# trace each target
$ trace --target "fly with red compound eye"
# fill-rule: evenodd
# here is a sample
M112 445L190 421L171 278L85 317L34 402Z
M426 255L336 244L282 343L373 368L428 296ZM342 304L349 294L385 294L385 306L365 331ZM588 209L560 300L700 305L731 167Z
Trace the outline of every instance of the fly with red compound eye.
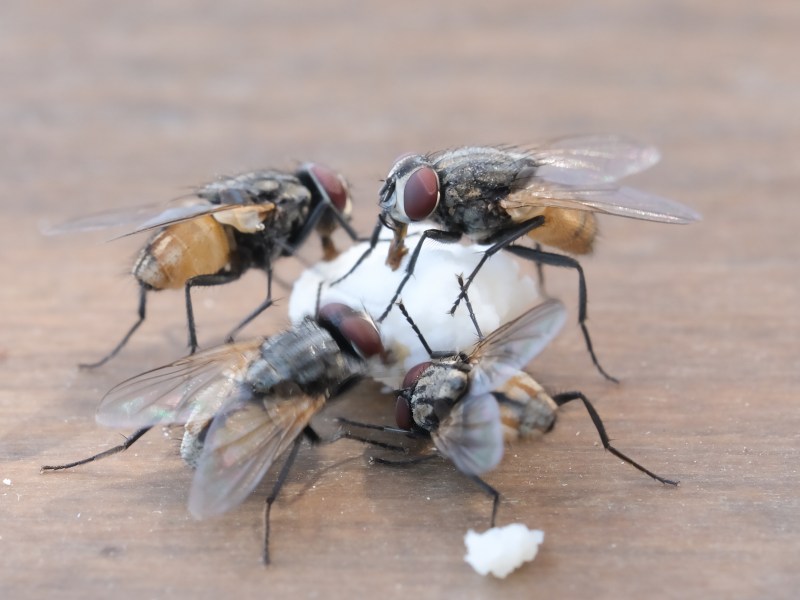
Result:
M199 519L224 513L241 503L255 488L280 455L291 448L265 505L264 564L269 563L269 520L270 510L298 452L303 437L315 442L322 441L309 424L312 417L335 395L349 383L365 374L367 359L385 354L377 327L370 317L345 305L333 303L322 306L316 319L309 317L291 328L272 337L224 345L195 354L163 367L152 370L121 383L106 394L97 412L97 422L112 427L139 428L124 444L88 458L64 465L42 467L42 472L69 469L125 450L155 425L184 425L181 455L196 470L189 496L189 511Z
M675 486L677 482L656 475L612 446L599 415L589 400L581 392L570 392L549 396L537 382L521 369L555 337L565 321L565 308L561 302L550 299L496 330L478 342L468 354L433 352L401 303L400 307L432 359L410 369L406 375L396 401L395 418L399 429L368 425L340 418L346 424L415 436L430 437L437 451L494 498L490 525L494 527L500 496L498 491L479 477L496 467L504 454L504 443L550 430L554 426L556 409L573 400L581 400L589 413L605 449L661 483ZM379 459L381 463L402 464Z
M61 233L133 224L133 229L124 235L156 230L141 251L131 271L139 285L138 319L113 349L99 361L80 365L85 368L98 367L114 357L126 344L145 319L148 292L184 288L190 353L194 353L198 345L191 296L192 287L220 285L235 281L251 268L262 269L267 275L267 298L228 334L228 342L246 325L272 304L272 270L275 259L293 254L315 229L321 238L325 260L333 259L339 254L330 237L338 225L354 240L358 237L348 222L351 204L346 182L339 174L320 164L306 163L293 173L271 170L261 170L219 179L198 189L189 203L172 206L156 205L97 214L71 221L51 229L48 233Z
M700 216L690 208L668 199L619 185L620 179L648 168L657 162L659 155L655 148L614 135L597 135L560 138L531 148L503 147L466 147L423 155L404 155L393 165L380 191L380 216L370 241L370 247L343 279L355 270L376 245L383 225L395 231L386 262L393 269L398 269L407 252L405 241L408 224L428 220L436 226L423 232L407 263L405 276L378 322L382 322L397 300L413 272L423 243L429 239L446 243L456 242L464 236L489 247L468 277L450 312L454 313L477 274L492 255L502 249L535 263L576 269L579 279L579 323L593 363L606 378L616 381L601 366L594 351L587 327L587 296L585 278L580 262L570 256L591 253L597 231L595 212L664 223L683 224L698 220ZM515 244L527 235L536 243L535 248ZM553 247L567 254L542 251L540 244Z

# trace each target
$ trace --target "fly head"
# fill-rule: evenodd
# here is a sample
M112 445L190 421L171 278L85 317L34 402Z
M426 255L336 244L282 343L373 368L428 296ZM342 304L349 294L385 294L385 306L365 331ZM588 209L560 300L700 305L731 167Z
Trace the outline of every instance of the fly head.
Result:
M467 391L469 387L469 373L467 365L461 361L455 360L422 363L409 370L403 382L403 389L397 398L395 415L398 426L404 429L418 429L430 433L437 430L441 421L447 416L452 408Z

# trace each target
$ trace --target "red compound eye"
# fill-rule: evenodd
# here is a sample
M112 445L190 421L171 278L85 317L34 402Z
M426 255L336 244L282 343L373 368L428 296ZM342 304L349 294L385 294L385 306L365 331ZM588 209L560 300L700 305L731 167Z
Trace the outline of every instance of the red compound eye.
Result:
M407 389L413 386L419 378L424 371L430 367L432 363L428 361L419 364L411 368L407 373L404 378L402 385L402 389Z
M361 313L342 303L330 303L320 308L319 317L320 321L326 321L336 328L346 340L350 342L355 350L364 358L369 358L383 353L384 350L380 336L375 324Z
M319 310L318 316L320 320L327 321L335 325L339 324L343 318L358 314L356 311L346 304L333 302L323 305Z
M370 321L359 316L345 318L340 324L339 328L341 332L361 355L366 358L382 354L384 350L380 336L374 324Z
M411 173L404 183L403 198L403 209L408 218L413 221L419 221L428 218L435 210L439 200L439 182L437 174L433 168L423 166Z
M338 211L343 213L346 211L348 203L348 191L345 183L339 174L332 170L321 165L312 163L307 165L307 169L319 183L327 194L333 205Z
M398 427L405 430L409 430L412 428L413 420L411 409L407 400L401 396L398 396L395 409L395 417Z

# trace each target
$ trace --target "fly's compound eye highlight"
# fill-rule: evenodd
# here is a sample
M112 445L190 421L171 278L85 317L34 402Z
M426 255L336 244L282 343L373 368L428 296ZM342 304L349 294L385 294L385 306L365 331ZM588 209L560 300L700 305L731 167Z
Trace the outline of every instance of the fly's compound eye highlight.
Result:
M322 165L314 163L303 165L319 186L326 194L335 208L341 213L347 215L350 211L350 200L347 185L343 178L336 172Z
M335 332L350 344L355 352L363 358L369 358L386 353L385 352L378 330L373 321L364 314L342 303L330 303L320 308L319 315L319 322L328 324Z

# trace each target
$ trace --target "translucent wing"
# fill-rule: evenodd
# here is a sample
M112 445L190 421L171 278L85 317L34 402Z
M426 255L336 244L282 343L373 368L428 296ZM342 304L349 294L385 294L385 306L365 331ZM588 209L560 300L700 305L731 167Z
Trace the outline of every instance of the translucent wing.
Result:
M165 204L157 204L123 208L99 212L69 220L55 225L47 226L42 228L42 234L51 235L97 230L139 223L149 219L165 210Z
M236 206L202 203L192 205L172 207L167 209L136 225L133 229L118 237L123 237L146 231L164 227L201 216L232 210L240 207Z
M184 209L190 210L196 210L197 205L204 207L211 206L208 202L196 199L192 200L193 196L183 196L174 201L166 203L162 202L131 207L123 207L82 216L44 229L43 233L50 235L96 230L124 226L129 226L133 227L151 220L164 213L171 214Z
M123 236L167 226L203 215L226 211L254 204L264 205L263 210L268 210L266 206L288 195L295 197L310 197L310 193L294 175L272 170L260 170L229 177L222 177L168 203L160 203L113 210L80 217L54 226L42 228L45 234L59 234L95 230L127 225L132 227Z
M192 355L166 366L154 369L129 379L111 389L102 400L96 416L97 421L102 425L126 428L139 428L162 424L184 424L198 403L210 404L219 406L237 392L245 368L258 354L263 338L240 343L228 344Z
M488 393L501 386L514 376L554 338L565 322L566 312L564 305L559 300L549 299L518 317L495 330L476 345L470 355L469 361L472 365L470 376L470 395L478 395Z
M560 138L536 145L524 146L509 145L488 147L470 146L430 153L426 156L439 168L456 168L471 160L481 157L501 172L505 169L523 169L523 175L531 176L535 173L541 178L557 183L572 184L578 181L582 183L611 183L649 168L658 162L660 155L656 148L618 135L585 135Z
M548 181L545 174L539 175L540 169L534 169L535 175L522 173L520 181L521 189L509 195L500 202L516 221L525 220L540 213L540 207L551 206L569 209L584 210L643 220L677 224L683 224L700 220L701 215L689 207L669 199L628 187L622 187L594 182L587 171L575 171L571 173L572 183Z
M441 454L451 460L459 470L468 475L479 475L494 468L500 461L503 455L504 447L500 412L496 400L489 394L474 395L470 394L458 402L432 435L433 442Z
M585 135L560 138L526 150L526 154L542 166L537 169L537 175L552 182L570 184L575 182L575 173L580 173L579 179L583 184L592 181L609 183L650 168L660 160L660 154L654 146L646 145L619 135Z
M489 173L498 173L500 181L511 183L511 194L503 188L501 204L516 222L520 222L541 214L541 208L549 206L606 213L626 217L659 222L680 224L700 220L700 214L688 207L664 197L621 186L617 182L622 178L649 168L660 159L657 149L617 135L591 135L561 138L537 146L527 147L465 147L428 155L437 168L457 172L477 161L485 163ZM482 184L491 188L494 179L485 177Z
M239 401L214 418L204 443L204 447L192 485L189 500L189 510L197 519L223 513L242 502L257 485L275 461L301 433L315 413L321 409L327 399L323 396L308 396L296 388L278 396Z
M98 213L75 219L50 227L44 228L43 233L50 235L97 230L126 225L130 228L114 239L168 226L202 216L217 213L231 212L242 209L242 205L226 204L215 204L198 200L191 203L172 206L161 204L136 207ZM269 206L262 206L261 211L268 210Z
M699 220L701 216L689 207L663 197L614 184L620 179L648 168L660 159L657 149L620 136L597 135L564 138L527 150L525 155L536 164L521 169L517 177L517 191L504 200L504 206L513 214L524 217L525 208L550 206L607 213L632 218L670 223L686 223Z

